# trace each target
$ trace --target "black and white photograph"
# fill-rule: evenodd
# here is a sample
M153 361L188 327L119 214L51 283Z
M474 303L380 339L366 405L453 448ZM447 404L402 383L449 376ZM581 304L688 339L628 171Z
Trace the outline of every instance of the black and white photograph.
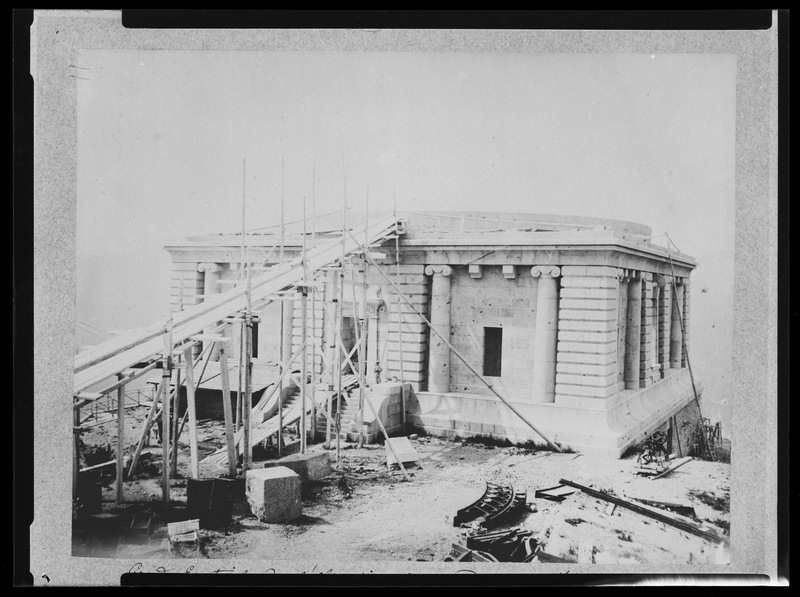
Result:
M125 573L444 573L559 574L567 570L604 574L768 574L775 565L775 377L774 172L777 74L774 31L669 31L322 29L124 29L116 11L36 11L31 36L35 107L34 320L35 520L31 530L31 570L36 584L117 585ZM756 279L740 271L761 264Z

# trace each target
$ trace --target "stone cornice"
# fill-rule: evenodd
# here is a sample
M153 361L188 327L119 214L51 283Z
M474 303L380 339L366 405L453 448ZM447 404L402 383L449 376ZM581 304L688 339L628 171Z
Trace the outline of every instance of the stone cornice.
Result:
M688 277L691 271L697 266L693 263L681 262L673 258L672 266L667 259L660 259L651 255L639 254L606 247L548 247L519 249L500 247L495 250L487 251L483 249L465 248L404 250L401 259L403 263L432 265L437 264L447 264L454 268L471 264L479 264L485 267L509 265L529 266L533 264L562 266L571 265L588 265L607 266L639 271L647 271L656 274L671 275L673 268L676 276Z

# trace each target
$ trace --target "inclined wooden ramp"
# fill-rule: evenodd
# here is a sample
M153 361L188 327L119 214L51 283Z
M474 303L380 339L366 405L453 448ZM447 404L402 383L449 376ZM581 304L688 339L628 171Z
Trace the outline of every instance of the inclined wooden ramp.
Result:
M300 390L298 386L287 402L292 401L283 408L282 420L277 413L258 425L251 427L251 444L255 445L266 440L271 436L277 434L281 426L285 427L295 424L301 419L302 407L300 403ZM227 448L222 447L202 460L200 464L209 465L224 465L227 461ZM323 407L327 405L328 400L335 398L336 392L317 389L317 408ZM354 375L347 375L342 377L342 389L343 393L358 385L358 377ZM241 428L236 435L236 442L237 454L242 455ZM262 410L269 412L277 399L277 392L267 402ZM309 400L306 411L307 416L311 416L312 406ZM319 399L320 394L324 395Z
M164 319L146 327L141 327L120 335L78 354L74 360L74 395L137 364L152 360L164 351L164 334L171 332L173 347L225 319L244 311L247 307L247 289L244 283L173 315L171 319ZM306 253L305 260L307 272L312 272L336 262L342 258L342 254L351 254L359 250L360 243L353 238L366 234L368 239L367 246L380 242L395 234L397 222L393 217L365 226L352 229L353 236L346 234ZM251 305L264 304L272 301L277 293L298 285L304 278L303 256L283 264L278 264L250 279Z

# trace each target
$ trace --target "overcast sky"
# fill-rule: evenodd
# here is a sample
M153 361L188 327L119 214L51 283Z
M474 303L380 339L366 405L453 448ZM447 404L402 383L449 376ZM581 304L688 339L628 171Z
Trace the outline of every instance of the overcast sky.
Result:
M302 196L310 198L314 168L317 214L342 208L343 173L347 173L348 203L362 210L369 185L370 209L392 209L395 190L399 210L492 210L584 215L628 220L652 226L655 244L666 244L665 231L680 249L700 261L693 278L691 352L694 368L712 402L723 403L730 389L734 237L735 59L733 55L307 52L133 50L84 50L79 53L78 119L77 345L94 344L108 338L107 331L145 325L167 314L169 296L169 256L162 246L187 235L241 230L243 159L247 160L246 185L247 228L256 228L279 222L282 160L285 164L286 220L302 216Z

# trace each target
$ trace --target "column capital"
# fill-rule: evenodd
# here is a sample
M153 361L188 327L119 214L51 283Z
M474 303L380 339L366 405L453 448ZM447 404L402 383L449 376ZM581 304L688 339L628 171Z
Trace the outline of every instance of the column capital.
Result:
M222 268L220 264L211 262L202 262L197 264L197 272L220 272Z
M425 275L431 276L435 274L440 274L444 276L450 276L452 272L452 268L447 265L427 265L424 271Z
M561 267L556 266L545 265L547 266L533 266L531 270L531 275L536 278L541 276L546 277L558 278L561 274Z

